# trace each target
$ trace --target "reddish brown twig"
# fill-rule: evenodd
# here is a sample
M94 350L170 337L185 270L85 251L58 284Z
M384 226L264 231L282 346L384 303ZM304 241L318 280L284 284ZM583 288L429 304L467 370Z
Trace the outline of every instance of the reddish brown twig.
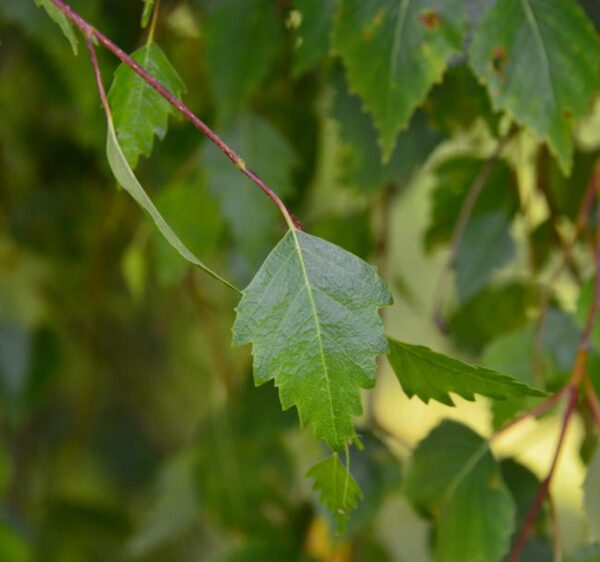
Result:
M286 220L290 228L302 229L300 222L288 209L276 193L253 171L248 167L243 159L232 149L209 127L200 119L180 100L166 88L153 76L137 63L119 47L84 19L69 6L61 0L49 0L83 33L86 38L93 37L104 47L135 72L149 85L155 90L182 115L215 144L233 163L241 172L258 186L276 205Z

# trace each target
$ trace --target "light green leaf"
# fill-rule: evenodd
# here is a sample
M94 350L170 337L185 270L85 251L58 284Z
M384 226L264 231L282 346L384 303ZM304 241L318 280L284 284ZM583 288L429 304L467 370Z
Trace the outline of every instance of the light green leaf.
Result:
M449 393L455 393L467 400L474 400L474 395L478 394L492 398L503 400L510 397L523 396L544 397L545 393L530 387L518 380L490 369L468 363L437 353L426 347L401 342L388 337L390 344L389 360L404 391L410 397L416 395L427 404L431 398L449 406L454 405Z
M339 534L343 532L347 519L363 497L361 489L348 470L341 462L337 454L331 456L319 462L308 471L307 477L314 479L313 489L320 494L320 500L330 511L336 520Z
M44 7L50 17L60 28L71 45L74 54L77 55L78 51L78 39L75 33L73 26L64 13L59 10L50 0L34 0L36 5L39 7Z
M588 519L590 533L592 540L600 541L600 448L597 449L587 469L587 473L584 485L584 502L586 514Z
M592 25L576 2L569 0L500 0L486 15L476 30L470 50L470 59L475 72L486 85L495 108L507 111L517 120L531 128L550 148L559 161L563 172L568 173L572 167L573 145L571 134L574 124L588 113L592 100L598 89L598 72L600 65L600 43Z
M210 78L222 123L226 125L230 124L249 96L266 76L277 56L282 50L283 30L276 12L276 4L270 0L223 0L208 16L205 26L206 54Z
M330 48L334 13L337 6L338 0L295 0L293 5L294 9L293 14L297 14L298 20L295 36L296 40L293 67L294 74L299 75L314 68L327 53ZM294 18L290 18L292 24L295 24Z
M176 115L175 110L169 103L127 65L122 64L117 68L109 93L109 100L113 116L113 120L122 149L131 167L136 168L140 155L147 157L151 154L155 135L162 139L166 134L169 115ZM153 41L132 53L131 57L177 97L181 96L185 89L183 82L162 51Z
M455 266L456 272L456 286L460 301L464 303L471 297L485 287L494 271L500 268L510 261L515 256L515 244L510 232L511 218L505 210L499 209L492 212L472 217L465 229L458 252Z
M203 150L202 159L203 168L206 172L208 188L217 200L228 223L233 243L232 246L238 257L233 269L239 279L247 281L251 278L281 235L281 221L275 206L251 181L232 165L228 158L212 144L207 144ZM292 170L296 160L296 155L286 139L263 118L252 114L245 114L238 119L233 128L223 136L224 140L244 157L258 174L284 198L291 194L293 189L292 180Z
M118 142L112 119L108 116L107 121L108 128L106 149L109 165L118 183L125 189L150 217L160 232L175 250L186 260L201 269L214 278L239 293L236 287L209 268L197 258L180 240L158 211L133 173Z
M437 530L435 544L436 562L499 562L507 552L515 524L516 509L510 493L503 481L500 468L491 453L487 442L466 426L452 421L443 421L416 447L406 481L406 492L409 499L417 509L435 519Z
M149 22L154 8L155 0L143 0L144 6L142 15L141 20L141 24L142 28L146 28Z
M398 132L407 126L414 111L424 100L428 92L444 73L449 58L461 49L465 35L466 21L463 2L458 0L342 0L335 28L334 42L347 68L349 82L353 90L358 93L373 116L379 132L385 160L391 156Z
M374 268L348 252L324 240L296 230L290 230L269 255L251 283L243 292L233 330L233 345L253 344L254 376L257 386L274 378L284 410L296 405L302 425L312 424L317 438L326 440L332 449L341 450L350 441L356 438L352 418L362 413L360 390L374 385L376 355L387 352L388 347L378 309L392 303L392 298L386 285L378 276Z

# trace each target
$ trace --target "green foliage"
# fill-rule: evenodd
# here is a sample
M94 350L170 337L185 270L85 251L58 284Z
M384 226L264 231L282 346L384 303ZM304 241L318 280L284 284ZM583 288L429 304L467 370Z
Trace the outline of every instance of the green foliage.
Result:
M431 398L450 406L454 405L449 393L455 393L468 400L474 400L476 394L502 400L510 397L523 396L542 397L544 393L530 387L513 378L496 371L448 357L422 346L411 345L389 338L390 346L389 360L406 394L410 397L416 395L427 404Z
M444 562L485 560L491 562L501 561L508 550L510 537L514 527L515 505L503 480L500 468L491 453L487 442L467 427L455 422L445 421L431 432L419 445L414 453L412 463L407 475L405 486L408 497L416 508L437 520L437 534L435 542L436 561Z
M570 173L573 157L572 131L575 124L588 113L593 96L598 88L598 73L600 53L600 43L592 25L575 2L567 0L500 0L487 14L476 30L470 50L471 63L476 74L486 85L495 108L508 111L514 118L530 127L550 148L557 158L564 173Z
M423 101L428 92L444 73L449 58L460 50L464 36L466 19L463 3L459 1L379 0L366 3L359 0L342 0L335 28L335 44L346 66L350 85L361 97L372 115L380 135L385 161L389 160L395 145L398 132L406 128L414 111Z
M234 345L253 344L254 376L257 384L263 384L274 378L284 410L296 405L302 425L313 425L316 438L325 440L332 449L339 451L356 439L352 418L361 414L360 389L373 387L375 372L375 356L388 350L378 309L392 303L392 298L384 282L378 277L374 268L351 254L323 240L299 231L290 230L274 249L246 289L238 306L233 339ZM353 287L361 287L359 292L353 291Z
M155 3L155 0L143 0L144 4L141 20L141 27L146 28L151 18Z
M52 20L55 21L71 45L74 54L77 55L78 51L78 39L71 23L65 15L49 0L34 0L36 5L44 8Z
M147 157L151 154L155 135L162 139L166 134L169 115L176 115L173 107L137 74L125 64L121 64L115 73L109 96L113 120L119 143L132 169L137 166L140 155ZM134 52L131 57L177 97L179 98L185 90L183 82L162 51L155 43L150 41L144 46Z
M346 521L352 512L357 506L359 501L363 496L360 488L346 467L340 461L338 456L335 452L332 456L319 462L308 471L307 477L314 479L313 489L319 494L321 502L325 504L336 520L339 534L343 532Z

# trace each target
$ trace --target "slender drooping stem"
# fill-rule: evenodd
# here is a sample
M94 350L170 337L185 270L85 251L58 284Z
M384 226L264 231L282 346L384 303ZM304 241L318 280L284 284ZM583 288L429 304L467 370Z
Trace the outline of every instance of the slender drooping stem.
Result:
M241 172L258 186L276 205L284 217L290 228L302 229L301 225L298 220L288 209L276 193L253 171L248 167L243 159L232 149L209 127L199 118L180 100L166 88L153 76L137 63L119 47L84 19L69 6L61 0L50 0L76 27L80 29L86 38L93 37L104 47L135 72L150 86L155 90L182 115L215 144L233 163Z

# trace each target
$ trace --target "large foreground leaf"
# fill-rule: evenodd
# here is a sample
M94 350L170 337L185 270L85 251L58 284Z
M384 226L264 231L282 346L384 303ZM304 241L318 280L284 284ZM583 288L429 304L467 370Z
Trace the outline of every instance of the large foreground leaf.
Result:
M496 562L502 559L508 548L514 527L516 510L510 493L503 481L501 470L491 453L487 442L466 426L452 421L444 421L431 432L418 446L414 453L411 466L406 481L406 490L408 498L418 510L434 518L437 524L435 547L436 562Z
M466 22L463 1L457 0L342 0L335 28L335 45L342 57L347 68L350 85L361 97L372 114L380 134L384 155L388 159L395 145L397 133L408 125L411 115L434 84L443 75L449 58L461 49Z
M549 145L565 173L571 169L573 149L571 133L574 124L589 111L591 102L598 89L598 74L600 58L600 44L593 26L576 2L569 0L500 0L487 14L477 29L470 51L470 56L475 73L486 83L495 108L505 110L530 128Z
M586 513L588 520L591 537L596 541L600 541L600 448L598 448L588 467L584 486L585 504Z
M159 94L127 65L122 64L117 68L109 93L109 100L113 115L113 119L120 145L131 167L135 169L140 155L148 157L151 153L155 135L162 139L166 134L169 114L175 114L174 108ZM185 89L183 82L162 51L155 43L151 42L132 53L131 57L177 97L181 96Z
M198 267L213 277L234 290L239 291L236 287L209 268L194 255L183 243L170 227L153 203L133 173L119 144L112 119L108 115L107 120L108 127L106 148L109 165L117 181L133 198L138 204L150 217L160 232L169 243L185 260Z
M290 230L269 255L251 283L243 292L233 330L233 345L253 344L255 382L259 385L273 379L278 387L283 408L297 407L301 423L313 425L316 437L326 440L332 449L340 450L356 436L351 419L361 413L360 389L374 385L376 355L387 351L388 347L378 309L393 302L388 289L372 267L355 256L324 240L295 230Z
M308 471L307 477L314 479L313 489L320 493L320 501L327 506L336 520L339 532L343 531L348 517L357 506L359 501L363 496L361 489L348 470L341 462L337 454L333 454L332 456L318 463Z
M433 351L423 346L408 344L389 338L390 346L389 360L405 393L410 397L416 395L427 404L431 398L447 405L454 405L449 393L455 393L468 400L474 400L474 395L478 394L497 399L521 396L545 396L543 392L536 390L513 378L493 370L461 361Z

